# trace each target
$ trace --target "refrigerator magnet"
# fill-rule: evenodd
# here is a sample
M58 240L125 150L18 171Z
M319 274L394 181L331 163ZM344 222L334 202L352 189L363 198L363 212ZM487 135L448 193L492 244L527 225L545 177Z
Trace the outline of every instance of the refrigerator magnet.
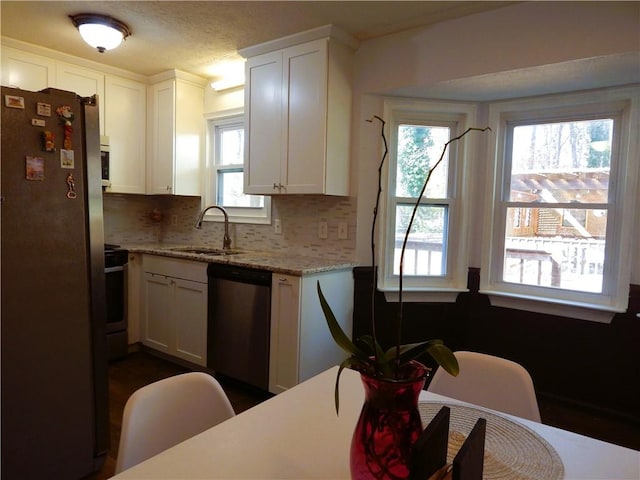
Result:
M50 117L51 115L51 105L49 104L37 102L37 115L42 116Z
M70 106L66 105L61 106L57 107L56 112L60 119L64 125L64 131L65 135L63 144L65 149L69 150L73 149L72 144L71 136L73 131L72 127L72 123L74 119L74 114L72 111Z
M61 168L70 169L75 169L74 156L74 150L61 149L60 154Z
M43 147L46 152L54 152L56 151L55 144L55 136L52 132L48 131L44 131L40 134L42 135Z
M24 109L25 107L24 97L11 95L5 95L5 106L11 108Z
M66 196L70 199L75 199L77 195L76 196L75 187L75 181L73 175L74 174L69 173L66 179L66 181L68 189Z
M43 181L44 179L44 158L40 157L30 156L26 156L26 180Z

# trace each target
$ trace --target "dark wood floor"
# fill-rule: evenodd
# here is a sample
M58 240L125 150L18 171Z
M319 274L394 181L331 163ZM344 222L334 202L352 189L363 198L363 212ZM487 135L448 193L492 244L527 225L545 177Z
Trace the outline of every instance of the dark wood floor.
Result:
M123 409L128 398L138 388L163 378L185 372L189 369L145 352L130 353L125 359L112 362L109 367L110 421L110 439L111 449L101 471L85 480L103 480L111 477L114 473ZM544 423L630 448L640 450L640 426L622 420L604 416L563 404L557 401L543 398L539 400L542 419ZM220 380L236 412L239 413L252 407L264 400L268 395L249 390L228 380Z

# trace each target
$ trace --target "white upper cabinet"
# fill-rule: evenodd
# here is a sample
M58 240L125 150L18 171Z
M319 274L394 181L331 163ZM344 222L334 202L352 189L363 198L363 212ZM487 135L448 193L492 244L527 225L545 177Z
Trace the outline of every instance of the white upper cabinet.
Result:
M110 154L110 178L111 186L107 188L106 192L117 193L145 194L145 162L146 84L119 77L108 75L105 82L105 135L109 136Z
M83 96L99 95L100 133L109 137L110 145L110 186L106 188L106 192L145 194L146 190L145 156L146 146L146 83L109 74L102 70L80 66L88 62L78 59L78 65L71 63L73 57L64 55L69 61L63 61L5 45L3 38L2 53L2 84L32 91L38 91L49 87L71 91ZM25 48L34 48L25 44Z
M350 69L352 58L352 46L330 36L334 29L322 27L299 35L242 50L240 54L248 58L246 65L245 110L248 133L245 137L245 194L311 194L348 195L351 113L351 100ZM264 51L282 44L291 46L270 51ZM300 42L315 36L323 37Z
M153 84L149 88L148 100L149 106L148 123L149 140L147 163L147 193L151 194L200 195L201 187L201 179L200 175L204 140L204 120L203 116L204 98L204 80L175 70L155 77ZM172 78L157 81L168 75Z
M105 127L105 77L104 73L61 62L58 61L56 71L56 84L58 88L74 92L79 95L85 97L89 97L94 95L98 95L100 133L104 135Z
M51 59L8 47L3 45L1 50L2 64L2 85L32 91L37 91L56 86L56 62Z

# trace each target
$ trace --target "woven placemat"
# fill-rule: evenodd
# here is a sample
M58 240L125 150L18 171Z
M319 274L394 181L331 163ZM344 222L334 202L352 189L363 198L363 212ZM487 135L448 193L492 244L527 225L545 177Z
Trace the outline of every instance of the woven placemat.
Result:
M451 409L447 463L450 464L479 417L486 419L485 451L483 480L505 479L514 480L561 480L564 476L564 469L562 461L553 447L535 432L523 425L487 411L455 404L446 404ZM445 404L437 402L420 402L419 407L422 420L425 427Z

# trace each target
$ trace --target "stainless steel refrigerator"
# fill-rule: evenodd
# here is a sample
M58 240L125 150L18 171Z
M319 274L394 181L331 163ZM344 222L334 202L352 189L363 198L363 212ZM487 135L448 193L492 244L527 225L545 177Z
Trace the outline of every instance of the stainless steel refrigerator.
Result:
M81 99L74 93L51 89L36 93L2 86L0 176L1 298L0 308L1 338L1 479L78 479L97 471L103 464L109 445L108 378L105 321L104 243L97 98Z

